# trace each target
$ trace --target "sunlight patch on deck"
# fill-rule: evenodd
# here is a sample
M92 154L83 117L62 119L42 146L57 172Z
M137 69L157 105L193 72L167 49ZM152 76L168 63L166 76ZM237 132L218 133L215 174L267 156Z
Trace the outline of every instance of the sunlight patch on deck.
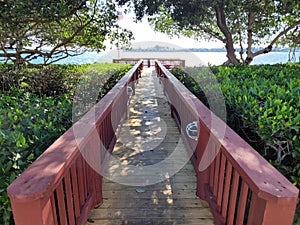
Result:
M111 161L108 166L103 179L103 205L91 212L90 219L94 222L87 225L113 224L115 225L122 224L140 225L149 224L182 224L213 225L213 218L210 209L207 203L199 199L196 195L196 175L190 161L175 121L171 117L170 108L159 81L153 68L145 68L136 86L135 93L132 97L129 106L128 119L124 121L120 128L117 141L112 155L120 164L115 164ZM125 185L111 180L119 180L129 182L140 184L138 185ZM153 165L159 165L160 171L153 169ZM168 171L176 171L175 175ZM165 160L171 156L172 160ZM136 172L140 170L142 173Z

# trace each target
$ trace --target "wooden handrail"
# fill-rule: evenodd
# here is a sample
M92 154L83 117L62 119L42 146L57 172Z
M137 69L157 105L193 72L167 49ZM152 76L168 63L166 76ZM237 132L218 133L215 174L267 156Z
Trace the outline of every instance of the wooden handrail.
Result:
M180 67L184 67L185 65L185 60L181 59L171 58L145 58L143 59L144 63L144 66L150 67L155 65L155 60L157 60L168 69L178 66ZM134 65L140 60L142 59L138 58L122 58L120 59L113 59L113 62L116 63L122 63Z
M230 128L221 119L216 116L165 68L160 62L156 61L156 70L161 79L166 94L170 102L172 113L181 129L181 133L184 141L190 152L193 152L191 159L197 174L197 194L200 198L208 201L217 224L225 224L229 225L233 224L264 225L292 225L297 202L299 190ZM192 121L198 121L198 136L197 141L189 138L183 129ZM224 136L220 137L218 130L212 129L212 121L224 128ZM202 160L208 160L212 161L209 167L203 170L199 168L200 164Z
M11 203L15 222L16 225L54 225L61 224L82 225L86 223L90 210L96 206L102 203L102 177L100 173L104 168L106 161L109 156L108 152L112 151L116 138L115 132L117 123L123 118L127 111L127 104L130 95L127 90L128 86L134 89L135 82L140 75L143 65L141 60L103 97L99 103L98 103L58 139L25 171L7 188Z

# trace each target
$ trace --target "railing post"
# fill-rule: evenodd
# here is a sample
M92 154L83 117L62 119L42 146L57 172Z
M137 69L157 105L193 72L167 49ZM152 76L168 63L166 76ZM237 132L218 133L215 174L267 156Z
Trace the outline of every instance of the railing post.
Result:
M34 200L32 201L20 202L16 200L12 197L10 197L14 218L15 225L32 225L34 220L34 225L52 225L56 224L54 218L55 213L54 210L55 210L50 199L45 203L43 203L41 199Z
M92 178L93 179L88 181L92 183L88 184L91 186L91 192L94 193L94 199L93 203L94 207L97 207L103 203L102 188L102 177L99 173L95 171L91 168L88 169L92 170L90 172L90 178Z
M198 142L196 147L196 151L195 151L197 159L196 167L197 181L197 196L202 199L206 201L206 194L205 187L209 182L209 167L202 171L199 170L199 166L204 154L207 147L210 134L209 133L206 128L202 122L197 123L199 124L199 129L198 127L199 133Z
M287 198L276 201L268 201L259 197L258 195L253 193L251 200L250 210L248 220L248 225L260 225L262 224L267 225L271 225L292 224L293 222L297 201L297 198L293 198L287 199Z

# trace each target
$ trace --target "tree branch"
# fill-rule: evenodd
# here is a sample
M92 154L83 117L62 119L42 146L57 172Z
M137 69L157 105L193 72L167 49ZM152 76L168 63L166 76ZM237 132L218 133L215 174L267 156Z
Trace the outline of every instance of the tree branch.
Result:
M202 31L206 33L219 40L225 44L226 43L226 39L219 34L220 33L215 32L212 30L206 27L205 27L198 25L196 26L198 27L191 26L186 29L190 29L194 31L199 31L203 32Z
M243 62L244 64L244 60L243 56L244 50L243 46L242 39L241 27L239 17L237 20L238 33L240 48L241 49L239 53L240 54L240 58Z
M278 40L280 38L284 35L288 33L291 30L297 26L300 25L300 20L299 20L282 31L274 38L268 46L263 49L258 51L253 54L253 56L257 56L259 55L268 53L272 51L273 46Z
M227 52L227 57L231 63L235 64L239 63L239 62L235 55L235 50L233 46L233 40L231 32L230 32L226 23L226 18L224 10L222 6L218 4L217 3L214 7L217 19L217 24L219 28L224 35L226 40L226 45L225 45Z
M247 36L247 58L246 56L245 64L248 65L253 61L254 56L252 51L253 37L253 33L252 28L253 30L254 18L253 13L254 12L250 11L248 13L248 19Z
M96 14L97 2L97 0L94 5L93 13L90 20L88 21L77 29L71 36L67 38L62 42L61 43L56 45L51 51L50 53L52 56L54 52L61 47L62 47L71 42L78 34L92 22L93 22L95 14Z
M32 18L17 17L17 19L13 21L18 24L28 24L33 22L40 23L48 23L53 22L53 19L48 19L36 17ZM81 10L85 5L86 1L82 1L77 7L75 7L69 12L65 14L60 16L59 19L62 19L67 18L71 16L79 10ZM11 17L6 19L4 18L1 20L4 22L10 22L13 17L11 16Z

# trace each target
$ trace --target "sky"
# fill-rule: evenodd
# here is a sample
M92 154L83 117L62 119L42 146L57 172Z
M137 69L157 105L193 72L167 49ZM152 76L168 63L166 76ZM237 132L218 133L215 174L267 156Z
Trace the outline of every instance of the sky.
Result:
M132 43L139 42L144 42L148 41L155 42L166 42L169 44L175 45L179 47L186 48L224 48L224 44L220 42L195 41L195 40L188 38L184 37L176 38L178 37L173 37L171 38L166 35L159 32L155 32L150 26L146 18L143 19L142 22L134 22L134 15L133 13L125 14L123 12L123 18L119 20L119 25L122 27L132 31L135 39Z

